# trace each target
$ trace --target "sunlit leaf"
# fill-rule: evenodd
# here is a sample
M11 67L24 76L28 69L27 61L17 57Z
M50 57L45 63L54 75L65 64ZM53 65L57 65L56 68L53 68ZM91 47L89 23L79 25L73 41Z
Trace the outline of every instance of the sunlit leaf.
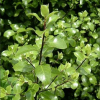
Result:
M30 66L32 65L25 63L27 62L21 61L19 62L13 66L13 69L16 71L25 72L29 72L33 70L33 66Z
M39 79L39 80L45 84L46 84L50 83L51 79L51 70L50 66L46 64L47 65L41 65L37 66L35 72L36 70L36 75Z
M85 55L81 52L75 52L74 54L77 58L79 61L83 61L85 59Z
M16 56L26 53L30 51L32 51L36 50L35 44L34 46L30 45L25 45L21 47L20 47L17 52L16 55Z
M95 76L90 76L89 80L91 84L96 85L97 81L97 80Z
M26 15L31 16L35 16L41 23L42 21L42 19L35 13L30 13Z
M58 100L57 96L52 93L53 92L46 91L44 93L43 91L40 95L40 97L44 100Z
M0 98L4 98L6 95L6 90L2 87L0 87Z
M67 47L65 40L59 37L60 36L56 36L54 37L48 41L48 46L53 47L60 49L66 49Z
M48 9L49 5L41 5L41 14L44 18L45 17L49 14L49 7Z
M4 32L4 37L8 38L8 39L16 33L12 30L8 30Z

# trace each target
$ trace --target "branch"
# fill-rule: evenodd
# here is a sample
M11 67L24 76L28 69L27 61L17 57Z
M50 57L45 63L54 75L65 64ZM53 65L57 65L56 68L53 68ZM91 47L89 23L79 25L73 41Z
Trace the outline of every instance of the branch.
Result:
M42 56L43 47L44 45L45 33L43 33L42 42L40 53L39 66L41 64ZM46 20L45 18L44 25L44 31L46 28Z
M42 53L44 44L44 40L45 34L44 32L42 39L42 43L40 53L39 66L41 63L42 57Z
M49 87L54 81L58 76L57 74L48 86L47 89L49 88Z
M31 67L35 68L33 64L26 58L25 58L27 62L28 62L33 66Z
M42 42L40 53L39 65L41 65L42 55L43 48L44 44L45 37L45 33L43 33ZM37 97L40 91L40 87L38 91L36 94L35 98L33 99L37 100ZM44 31L46 28L46 18L44 21ZM37 79L37 85L38 83L38 77Z
M86 60L86 57L82 62L76 69L77 70L81 67Z
M53 88L55 88L55 89L60 86L66 83L71 81L72 80L68 80L66 81L62 82L64 83L59 84ZM52 88L48 88L50 89L45 89L38 92L44 92L45 91L52 90Z
M52 88L48 89L48 88L54 81L59 75L56 75L52 81L46 89L44 90L39 91L39 92L43 92L46 91L53 89ZM66 81L62 82L64 83L59 84L53 88L55 88L56 88L72 80L68 80ZM85 61L87 59L85 58L82 62L77 68L76 70L78 70L78 68L80 68ZM62 71L63 71L63 70L62 69Z

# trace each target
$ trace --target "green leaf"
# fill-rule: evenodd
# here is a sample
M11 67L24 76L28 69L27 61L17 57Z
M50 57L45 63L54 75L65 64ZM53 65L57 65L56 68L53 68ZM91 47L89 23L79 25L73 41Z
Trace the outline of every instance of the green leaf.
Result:
M85 46L85 50L88 56L91 52L91 46L92 45L88 44ZM84 51L83 50L83 52L84 52Z
M56 89L55 93L56 91L55 95L56 93L56 95L62 97L60 98L64 98L65 94L63 90L61 89Z
M82 13L83 17L85 17L89 14L88 13L86 10Z
M20 28L18 24L11 24L10 27L15 31L16 31Z
M6 95L6 90L4 88L0 87L0 98L4 98Z
M100 86L96 95L99 100L100 98Z
M10 86L12 85L8 85L6 88L8 94L11 94L12 87Z
M29 90L30 91L26 91L25 96L26 96L26 100L34 100L33 94L34 95L33 91Z
M82 85L85 86L89 86L89 82L88 78L84 75L83 74L81 78L82 82Z
M94 85L98 84L97 83L97 80L95 76L90 76L89 79L90 83Z
M34 89L34 95L39 89L39 84L34 83L32 86L33 91Z
M16 71L25 72L29 72L33 70L33 67L29 64L27 64L27 63L23 61L19 61L18 63L13 66L13 69Z
M78 32L79 32L79 30L74 28L68 28L65 30L72 34L74 34Z
M76 46L76 41L75 40L70 38L69 40L68 40L71 46L74 47Z
M71 74L75 73L75 68L71 67L67 68L66 71L67 75L73 75Z
M35 13L30 13L26 15L31 16L29 15L34 16L41 22L42 22L42 19Z
M22 2L25 6L29 5L27 4L33 0L22 0Z
M20 94L16 94L12 99L13 100L20 100Z
M22 10L23 9L17 9L15 12L14 17L17 17Z
M13 88L13 94L16 94L21 93L21 86L19 84L15 84Z
M47 22L46 26L47 24L47 27L50 25L55 23L59 18L59 16L57 15L52 15L52 16L48 18Z
M61 36L56 36L54 37L48 41L48 46L50 47L54 47L60 49L66 49L67 47L65 40L62 38L59 37Z
M58 100L57 96L55 96L52 92L48 91L46 91L41 93L40 92L40 96L42 100Z
M51 70L50 65L46 65L48 64L44 65L37 66L35 70L36 74L36 75L39 79L39 80L45 84L49 84L51 80Z
M81 67L81 70L83 73L84 74L86 75L91 73L91 66L87 65L89 66L83 67ZM84 70L85 71L83 71L83 70Z
M8 38L8 39L16 33L12 30L8 30L4 32L4 37Z
M44 31L36 30L35 29L35 33L39 36L43 36Z
M49 5L41 5L41 14L43 17L47 17L47 16L49 13L49 7L48 9Z
M80 62L84 60L85 59L85 55L81 52L74 52L74 54Z
M79 83L77 82L73 82L71 86L72 89L76 89L77 88Z
M1 65L0 68L0 81L3 77L4 79L5 73L4 75L5 71L4 69Z
M6 56L10 56L12 53L12 51L10 51L6 50L2 52L2 55L6 57Z
M93 31L95 27L93 23L91 22L89 22L87 23L91 31Z
M37 50L37 46L36 48L34 44L34 46L30 45L25 45L21 47L20 47L15 55L17 55L15 56L21 55L28 52L36 50L35 51Z
M24 28L19 28L17 31L17 33L24 32L27 30Z
M49 14L46 18L48 21L49 17L50 17L54 15L54 14L58 12L59 11L54 11L50 13Z

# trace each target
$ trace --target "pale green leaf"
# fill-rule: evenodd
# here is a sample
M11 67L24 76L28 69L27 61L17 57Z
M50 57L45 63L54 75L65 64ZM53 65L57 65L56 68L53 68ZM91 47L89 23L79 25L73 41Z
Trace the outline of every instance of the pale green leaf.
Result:
M12 30L8 30L4 32L4 37L8 38L8 39L16 33Z
M38 50L37 49L35 45L34 46L30 45L25 45L21 47L20 47L15 55L17 55L15 56L21 55L28 52L36 50L34 51Z
M40 92L40 96L42 100L58 100L57 96L53 94L53 93L49 91L46 91L41 93Z
M52 16L48 18L47 23L47 27L52 24L54 24L59 18L59 16L57 15L52 15Z
M74 47L76 46L76 41L75 40L70 38L69 40L68 40L71 46Z
M10 27L15 31L16 31L20 28L18 24L11 24Z
M13 87L13 89L12 93L15 94L21 93L21 86L19 84L15 84Z
M93 23L91 22L89 22L87 23L91 31L93 31L95 27Z
M50 65L46 65L48 64L44 65L41 65L37 66L35 72L36 72L36 76L40 79L39 80L45 84L49 84L51 80L51 70Z
M0 87L0 98L4 98L6 95L6 90L2 87Z
M60 49L66 49L67 48L66 41L62 38L59 37L61 36L56 36L54 37L48 41L48 46L50 47L54 47Z
M49 14L46 18L48 21L49 17L50 17L54 15L54 14L58 12L59 11L54 11L50 13Z
M79 61L83 61L85 59L85 55L81 52L74 52L74 54L77 58Z
M23 61L19 61L18 63L13 66L13 69L16 71L25 72L29 72L33 70L33 67L29 64L27 64L27 63Z
M2 52L2 55L6 57L6 56L10 56L12 53L12 51L10 51L6 50Z
M71 86L72 89L76 89L77 88L79 83L77 82L73 82Z
M36 30L35 29L35 33L39 36L43 36L44 31Z
M41 5L41 14L44 18L45 17L49 14L49 5Z
M98 84L97 83L97 80L95 76L90 76L89 79L90 83L94 85Z
M24 28L19 28L17 31L17 33L24 32L27 30Z
M35 16L41 23L42 21L42 19L35 13L30 13L26 15L31 16Z
M20 98L20 94L16 94L12 99L13 100L20 100L21 96Z
M11 94L12 87L10 86L12 85L8 85L6 88L7 93L10 94Z

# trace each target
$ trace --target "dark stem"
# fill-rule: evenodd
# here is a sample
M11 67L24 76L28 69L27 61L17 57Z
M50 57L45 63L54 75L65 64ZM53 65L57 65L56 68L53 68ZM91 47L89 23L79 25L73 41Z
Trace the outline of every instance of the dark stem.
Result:
M26 58L25 58L27 62L28 62L33 66L31 67L35 68L33 64Z
M76 69L77 70L81 67L86 60L86 57L82 62Z
M71 81L72 80L68 80L66 81L62 82L64 83L59 84L53 88L55 88L55 89L60 86L66 83ZM50 89L45 89L38 92L44 92L45 91L52 90L52 88L48 88Z
M39 61L39 65L41 65L42 55L43 48L44 44L45 37L45 33L43 33L42 42L41 48L40 51L40 56ZM40 87L37 93L36 92L35 100L37 100L37 97L40 91ZM45 18L44 25L44 31L46 28L46 20ZM37 79L37 85L38 83L38 77Z
M49 88L49 87L54 81L58 76L57 74L48 86L47 89Z
M54 77L54 78L47 88L47 89L39 91L41 92L48 91L48 90L52 90L52 88L48 89L48 88L54 81L58 76L58 75ZM68 80L66 81L62 82L64 83L59 84L53 88L55 88L55 89L60 86L66 83L71 81L72 80ZM79 69L86 60L86 57L82 62L77 68L76 70L78 70L78 67ZM63 70L62 69L62 71L63 71Z
M41 64L42 57L42 53L44 44L44 40L45 34L44 32L42 39L42 44L41 48L40 53L39 65Z
M42 56L43 47L44 45L45 33L43 33L42 42L40 53L39 66L41 64ZM46 20L45 18L44 25L44 31L46 28Z

